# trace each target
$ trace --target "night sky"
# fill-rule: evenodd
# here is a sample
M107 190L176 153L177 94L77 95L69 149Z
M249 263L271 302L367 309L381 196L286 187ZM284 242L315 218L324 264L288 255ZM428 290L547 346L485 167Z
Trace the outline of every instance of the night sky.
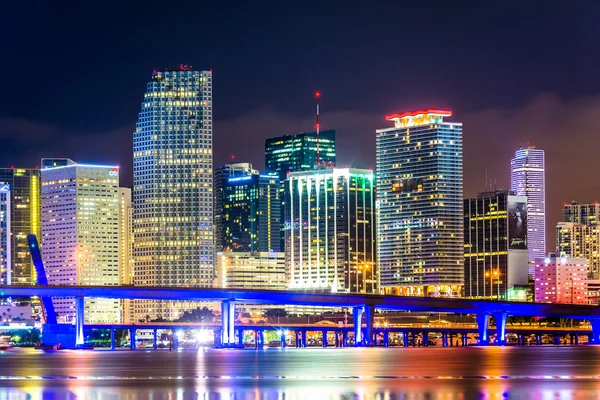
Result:
M315 2L285 2L163 1L67 1L55 2L22 0L4 3L0 15L0 73L3 87L0 99L0 166L36 167L41 157L68 157L80 162L112 163L122 165L122 185L132 184L132 135L145 87L153 70L187 63L199 69L213 69L215 167L232 159L250 162L262 170L265 137L313 130L314 90L322 91L322 127L337 129L339 166L375 167L375 129L392 126L384 120L384 114L427 107L446 107L454 110L453 120L464 122L465 196L473 196L485 186L485 171L498 188L509 187L509 162L517 146L527 141L546 151L547 213L548 248L554 245L554 228L564 202L590 202L600 198L598 171L600 99L600 1L539 1Z

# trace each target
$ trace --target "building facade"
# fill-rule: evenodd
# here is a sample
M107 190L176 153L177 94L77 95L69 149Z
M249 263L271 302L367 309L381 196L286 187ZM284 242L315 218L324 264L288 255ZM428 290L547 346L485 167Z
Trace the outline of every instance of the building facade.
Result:
M134 136L134 186L133 191L134 219L134 285L142 286L211 287L214 279L212 138L212 72L195 70L183 65L178 68L154 72L147 85ZM141 302L136 312L153 317L173 318L178 312L171 302Z
M542 303L588 304L587 271L587 260L582 258L564 257L560 257L551 252L547 257L535 260L534 279L534 284L535 302Z
M581 204L573 202L570 204L565 204L563 210L563 221L586 225L593 225L600 224L600 203Z
M11 196L10 185L6 184L0 184L0 284L5 285L12 285L12 268L13 264L11 259L12 255L11 246Z
M556 229L556 241L558 254L562 257L586 258L588 262L588 279L600 279L600 224L585 225L581 223L567 222L558 222Z
M119 224L119 268L120 276L119 285L133 285L133 269L134 265L133 254L133 215L132 192L130 188L120 187L118 191L119 193L119 208L118 212ZM132 315L132 303L130 299L121 299L121 322L134 322Z
M528 208L527 212L528 218L528 246L530 269L531 274L533 264L537 258L544 258L546 253L545 206L545 158L544 151L537 148L531 145L522 146L516 151L515 156L511 161L511 189L517 196L526 196Z
M265 143L265 161L266 173L270 175L275 174L279 176L280 181L284 181L288 172L295 172L313 170L317 162L317 158L322 163L330 166L334 166L336 161L336 153L335 130L326 130L319 133L318 147L317 144L317 132L303 133L292 135L286 135L279 137L267 139Z
M27 240L27 235L32 233L41 238L41 192L40 169L0 168L0 186L8 184L10 191L10 216L11 226L9 238L10 242L9 267L11 272L7 278L12 285L29 285L35 283L35 270L29 252Z
M479 193L477 197L464 200L464 257L464 274L465 280L464 293L465 297L510 300L516 297L515 292L520 288L528 285L527 219L527 198L523 196L515 196L512 191L499 191Z
M275 176L253 174L248 176L229 178L223 188L221 201L223 206L222 217L220 221L222 236L219 240L222 244L225 251L261 252L280 251L280 228L281 224L280 217L279 178Z
M73 285L114 286L119 285L120 276L119 265L119 168L115 166L84 165L71 162L67 165L41 169L42 202L42 251L48 282L52 285ZM120 318L120 303L118 299L85 299L85 316L87 322L118 322ZM74 300L70 298L53 298L59 321L70 322L74 319Z
M391 294L421 296L460 296L464 282L463 201L463 173L462 122L444 122L444 117L450 116L452 112L443 110L424 110L387 116L386 120L394 122L394 127L376 130L377 184L377 257L382 292Z
M223 226L224 210L223 200L224 196L223 190L229 179L233 178L250 176L259 174L258 170L253 169L251 163L236 163L232 164L227 164L219 168L216 168L214 172L214 213L215 245L215 251L219 252L223 251L224 225Z
M373 172L369 170L342 168L321 167L311 171L290 173L285 184L286 211L285 230L285 249L290 289L325 290L334 292L377 293L377 278L375 246L374 183Z
M282 252L219 252L217 255L217 287L226 288L245 289L268 290L286 290L287 283L286 276L285 254Z

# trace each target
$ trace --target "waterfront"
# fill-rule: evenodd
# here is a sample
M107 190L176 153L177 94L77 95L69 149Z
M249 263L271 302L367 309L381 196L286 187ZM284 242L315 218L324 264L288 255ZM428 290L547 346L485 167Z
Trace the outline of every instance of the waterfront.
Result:
M203 349L196 351L69 351L45 352L28 349L14 349L0 353L0 399L41 398L67 398L192 399L196 398L223 399L346 399L408 399L531 398L535 399L558 398L584 399L597 397L600 386L600 348L593 346L538 346L534 347L402 348L225 350Z

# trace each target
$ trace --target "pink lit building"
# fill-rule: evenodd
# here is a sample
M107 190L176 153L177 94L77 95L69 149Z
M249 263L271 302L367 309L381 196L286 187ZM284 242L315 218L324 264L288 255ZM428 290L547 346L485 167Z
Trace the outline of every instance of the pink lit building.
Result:
M545 259L535 259L534 279L535 285L535 302L540 303L588 304L587 285L588 263L585 258L558 257L551 252Z

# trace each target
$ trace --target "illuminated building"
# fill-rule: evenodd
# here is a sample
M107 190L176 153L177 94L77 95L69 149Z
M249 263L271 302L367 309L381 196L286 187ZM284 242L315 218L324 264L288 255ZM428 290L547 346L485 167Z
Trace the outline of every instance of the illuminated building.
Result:
M10 237L10 272L9 276L10 284L17 285L28 285L35 283L35 274L28 247L26 236L31 233L37 234L37 238L41 237L41 198L40 169L4 168L0 168L0 185L8 185L10 189L11 204L10 209L11 232Z
M307 171L314 169L317 162L317 139L316 132L287 135L279 137L267 139L265 143L265 164L267 175L277 174L282 182L286 179L286 173L291 172ZM319 143L318 145L320 162L331 166L336 164L336 155L335 130L328 130L319 132Z
M563 210L563 221L587 225L593 225L600 224L600 203L585 204L581 204L574 202L570 204L565 204Z
M585 225L580 223L566 222L558 222L556 229L556 238L557 250L560 256L583 258L587 259L588 263L588 274L590 279L599 279L600 271L600 224Z
M286 244L285 249L290 289L325 290L334 292L375 293L377 289L377 277L375 253L374 189L373 172L369 170L342 168L321 167L310 171L289 173L285 186L285 236Z
M218 240L226 251L262 252L275 251L280 251L280 213L279 180L276 176L254 174L229 178L224 184L220 201L223 208L219 212L223 217L218 221L220 225L219 230L223 236Z
M509 190L479 193L477 197L464 200L464 276L465 280L464 295L470 298L485 298L511 300L511 294L515 293L515 289L528 285L527 219L527 198L523 196L516 196Z
M6 184L2 184L0 187L0 284L7 285L11 285L12 273L12 263L11 259L12 255L11 246L11 195L10 186Z
M583 258L564 257L560 257L551 252L547 257L535 260L534 277L534 284L535 302L542 303L588 304L587 271L587 260Z
M511 189L517 196L526 196L528 208L527 212L528 218L528 246L530 269L529 273L532 274L532 268L534 260L538 258L543 258L546 253L545 236L545 160L544 151L536 148L531 145L522 146L516 151L515 156L511 161Z
M224 206L223 201L223 190L229 179L239 177L245 177L259 174L258 170L253 169L251 163L235 163L233 164L227 164L219 168L216 168L214 172L214 202L215 206L214 211L215 237L215 252L223 251L224 226L223 221Z
M464 282L463 196L462 123L444 121L452 112L442 110L424 110L386 116L386 120L394 122L394 127L377 130L376 142L377 200L377 258L382 292L392 294L422 296L459 296Z
M217 286L223 288L249 289L266 290L285 290L287 285L286 275L285 256L284 252L221 252L217 254Z
M49 285L119 286L119 167L78 164L69 160L68 164L42 169L41 174L42 189L42 252ZM90 322L118 322L120 318L119 299L85 299L85 319ZM70 298L53 298L54 304L60 321L71 322L74 316L74 300Z
M147 85L134 136L134 186L133 190L134 220L134 285L143 286L212 287L214 278L212 135L212 72L195 70L183 65L178 68L154 72ZM136 303L136 314L148 315L152 318L159 316L170 319L179 312L171 302L148 301Z
M118 212L119 234L119 259L120 285L131 285L133 282L133 269L134 265L133 254L133 212L131 188L121 187L118 189L119 195L119 208ZM128 299L121 299L121 321L126 322L133 322L131 315L131 301Z

